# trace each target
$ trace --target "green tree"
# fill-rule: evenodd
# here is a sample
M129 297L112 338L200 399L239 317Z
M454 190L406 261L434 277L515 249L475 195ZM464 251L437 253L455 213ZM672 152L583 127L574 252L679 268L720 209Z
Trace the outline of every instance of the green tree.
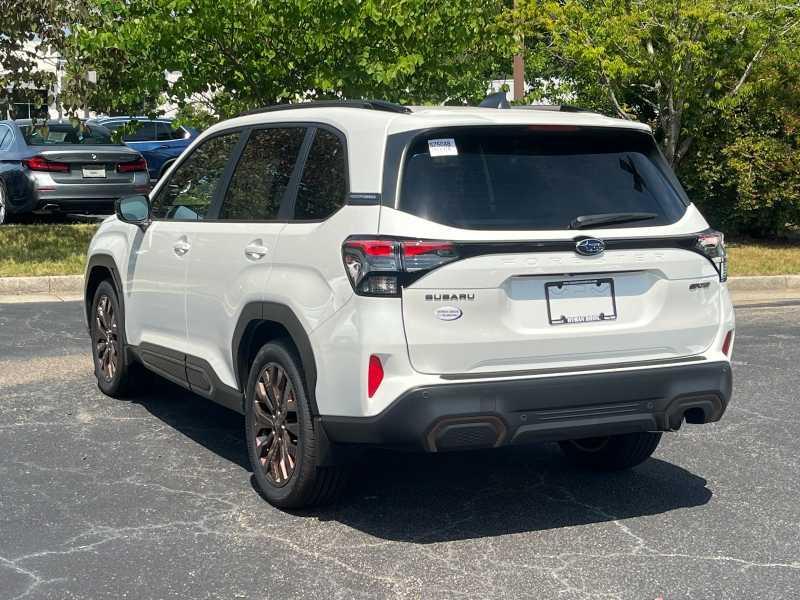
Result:
M746 233L759 237L774 237L786 232L787 228L800 224L800 73L796 56L789 54L779 54L766 61L757 80L736 96L719 105L714 112L715 119L708 119L697 135L697 140L683 162L682 173L684 183L692 196L701 199L706 214L714 221L729 231Z
M528 77L534 87L530 97L577 104L651 124L668 160L679 172L694 200L704 208L714 223L731 230L761 236L773 236L800 223L800 157L798 153L798 83L800 59L800 3L771 0L593 0L518 0L518 8L505 24L526 34Z
M35 2L26 0L0 0L0 115L4 116L7 111L13 112L13 97L33 96L37 90L51 92L46 99L49 104L53 102L52 90L56 81L55 73L41 67L37 59L57 55L63 47L67 31L68 14L80 11L79 3L71 1L44 0Z
M622 118L634 118L652 123L659 136L665 155L673 165L679 165L696 139L696 132L720 104L740 94L758 76L761 65L770 57L784 53L796 53L800 20L800 4L768 0L626 0L520 0L513 21L529 35L530 52L539 55L530 65L537 70L546 65L551 71L528 73L540 92L554 77L562 84L555 90L560 96L612 111ZM552 86L545 90L553 94Z
M353 97L381 97L404 102L441 101L459 102L484 96L493 67L511 52L511 45L494 26L505 5L501 0L141 0L94 0L93 18L75 27L70 57L76 64L89 65L98 72L98 85L90 90L92 105L98 109L124 111L152 108L162 96L181 106L190 103L204 107L220 118L260 105L310 98ZM173 73L172 82L165 79L165 73Z

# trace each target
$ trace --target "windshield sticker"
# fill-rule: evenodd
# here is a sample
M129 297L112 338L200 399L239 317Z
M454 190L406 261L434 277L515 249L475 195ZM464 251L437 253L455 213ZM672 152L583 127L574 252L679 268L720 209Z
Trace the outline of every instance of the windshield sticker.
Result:
M454 139L450 138L443 139L434 139L428 140L429 154L431 157L452 156L458 156L458 151Z

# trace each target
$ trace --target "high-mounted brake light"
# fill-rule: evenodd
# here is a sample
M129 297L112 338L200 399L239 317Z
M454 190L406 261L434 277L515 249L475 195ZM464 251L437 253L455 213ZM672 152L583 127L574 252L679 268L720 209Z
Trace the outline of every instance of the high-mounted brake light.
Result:
M411 240L384 238L377 239L347 238L343 245L343 262L350 282L357 294L369 296L399 296L401 288L417 279L429 271L460 258L457 249L453 242L433 240Z
M66 173L70 172L70 164L62 162L51 161L42 156L35 156L28 159L24 159L22 162L30 171L51 172L59 172Z
M121 173L134 172L138 172L147 171L147 164L144 158L140 158L140 159L132 161L117 164L117 171Z
M697 235L697 239L694 250L703 255L713 263L719 275L721 282L725 282L728 276L727 259L727 255L724 243L724 235L720 232L712 230L707 230Z

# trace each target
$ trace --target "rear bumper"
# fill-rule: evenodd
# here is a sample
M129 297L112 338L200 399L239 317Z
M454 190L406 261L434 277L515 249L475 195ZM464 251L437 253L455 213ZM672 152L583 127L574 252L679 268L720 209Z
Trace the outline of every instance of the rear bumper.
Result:
M131 181L121 182L108 182L104 180L87 183L58 183L47 173L36 173L33 177L35 203L31 210L38 212L113 212L115 201L122 197L138 194L148 193L152 187L147 172L140 172L134 173Z
M402 395L381 413L373 417L343 417L321 416L320 420L331 442L416 448L431 451L453 450L571 439L648 431L666 431L678 428L684 420L691 423L707 423L719 420L727 408L732 388L732 374L729 362L705 362L678 366L500 381L433 385L416 388Z
M37 203L36 208L30 212L42 214L65 213L83 213L110 214L114 212L115 203L118 198L41 198Z

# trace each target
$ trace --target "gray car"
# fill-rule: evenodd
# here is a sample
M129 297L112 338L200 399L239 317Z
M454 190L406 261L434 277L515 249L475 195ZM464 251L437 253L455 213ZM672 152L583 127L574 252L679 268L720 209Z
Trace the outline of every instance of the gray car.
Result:
M111 132L100 125L76 124L56 121L6 120L0 122L0 225L13 215L36 213L86 213L99 214L112 212L115 200L123 196L147 193L150 187L147 165L140 153L120 143L112 141Z

